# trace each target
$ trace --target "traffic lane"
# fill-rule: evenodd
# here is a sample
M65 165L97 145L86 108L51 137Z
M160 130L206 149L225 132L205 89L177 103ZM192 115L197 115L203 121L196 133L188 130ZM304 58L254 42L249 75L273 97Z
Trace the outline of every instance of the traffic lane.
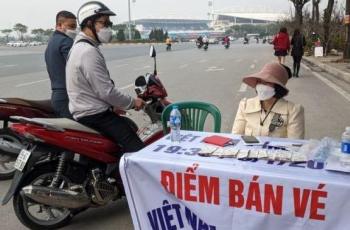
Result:
M47 47L43 46L34 50L33 51L32 47L10 48L6 51L9 55L0 55L0 77L5 77L38 72L45 71L46 69L44 54L46 48ZM125 59L129 58L149 55L149 44L108 44L100 47L107 61L111 61ZM173 51L179 51L194 48L194 45L191 43L175 43L173 46ZM166 52L164 44L155 44L159 53ZM27 52L29 53L22 53Z
M105 45L101 47L101 49L107 61L121 59L149 55L150 44L137 44L131 45L127 44L123 44L117 45L112 44L108 45ZM173 43L172 46L172 52L175 52L189 49L193 49L195 48L195 44L188 42L184 43ZM167 52L166 49L166 45L161 43L156 43L152 45L154 45L156 49L157 53L162 53Z
M48 75L46 71L40 71L42 72L37 72L6 77L0 78L0 97L17 97L35 100L39 100L46 99L50 97L50 91L51 87ZM153 71L153 60L146 55L145 56L120 60L106 62L108 67L111 77L115 82L118 88L125 89L132 86L137 76Z
M117 229L124 230L130 230L134 229L133 226L127 201L124 197L123 199L114 202L107 206L89 210L76 216L70 224L62 229L67 230L74 230L78 229L95 230L99 229L108 230L113 230Z
M12 200L10 200L10 201L7 205L3 206L0 207L0 229L17 230L23 230L27 229L21 224L14 213L14 212L12 204ZM2 201L2 199L7 192L11 183L11 179L6 181L0 181L0 198Z
M0 78L0 97L22 97L35 100L47 99L50 95L50 88L51 88L48 75L45 69L44 71L37 72L14 75ZM107 60L107 65L112 78L115 82L117 87L124 89L130 87L132 87L135 80L138 76L153 72L154 64L153 59L149 57L149 47L145 48L139 47L139 52L143 56L113 60ZM178 54L179 60L180 60L183 54ZM184 50L189 49L184 46ZM162 53L157 49L157 53ZM173 52L171 53L175 54L178 52ZM177 51L181 53L183 51Z
M46 66L45 62L44 55L43 53L38 53L36 54L28 54L16 55L4 56L0 56L0 79L1 77L12 76L17 75L25 73L32 73L41 71L46 70Z
M331 137L340 140L341 135L344 131L346 126L349 126L350 122L350 101L343 96L329 85L318 79L314 73L308 69L302 68L300 78L294 78L289 81L288 86L291 89L290 94L287 98L303 105L305 110L306 138L319 139L325 137ZM323 78L331 77L326 74L328 73L322 73ZM292 65L291 61L289 64Z

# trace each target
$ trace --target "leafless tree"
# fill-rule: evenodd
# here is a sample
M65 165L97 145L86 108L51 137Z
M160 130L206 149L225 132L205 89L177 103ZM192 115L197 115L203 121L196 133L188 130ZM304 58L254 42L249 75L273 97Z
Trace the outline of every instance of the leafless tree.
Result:
M319 3L320 5L321 0L312 0L312 21L316 24L318 24L320 20Z
M325 54L327 54L330 47L329 48L330 36L330 29L332 17L334 6L335 0L328 0L328 3L326 9L324 10L323 21L323 26L324 32L323 30L324 44L324 50Z
M299 26L300 27L302 26L303 22L303 7L311 0L289 0L293 3L295 10L295 19Z

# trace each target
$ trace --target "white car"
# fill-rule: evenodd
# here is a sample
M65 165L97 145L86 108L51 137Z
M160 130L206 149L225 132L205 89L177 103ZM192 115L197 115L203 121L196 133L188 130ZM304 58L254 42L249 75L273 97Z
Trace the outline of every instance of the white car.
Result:
M34 41L32 42L31 43L30 41L29 46L38 46L42 45L42 42Z
M208 41L209 39L209 44L219 44L219 40L216 38L209 38Z
M14 47L16 42L15 41L11 41L7 43L6 46L13 47Z
M25 47L29 45L27 42L21 41L16 42L14 43L14 47Z

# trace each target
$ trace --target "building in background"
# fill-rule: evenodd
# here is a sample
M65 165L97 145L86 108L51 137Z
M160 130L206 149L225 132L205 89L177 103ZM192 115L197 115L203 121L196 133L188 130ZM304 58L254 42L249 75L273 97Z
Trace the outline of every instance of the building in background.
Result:
M145 19L138 19L133 21L137 30L140 31L142 39L147 39L152 29L162 29L168 32L169 36L174 39L185 40L197 38L200 35L205 35L211 38L215 37L216 38L224 36L226 30L235 25L251 24L258 25L264 25L276 22L284 19L288 17L288 14L282 13L277 13L272 10L268 10L264 8L260 9L259 8L241 9L237 7L233 9L213 10L209 14L209 20L185 19L171 19L167 18Z
M139 19L134 21L137 30L140 31L142 38L147 39L152 29L162 29L168 32L169 36L174 39L187 40L196 38L200 35L205 35L209 37L218 37L223 36L225 31L221 30L215 30L209 27L212 21L207 20L183 19Z
M216 30L226 30L231 27L235 25L251 24L258 25L263 25L273 23L288 18L288 14L284 13L277 13L270 10L264 9L258 10L260 9L242 9L236 8L234 9L230 9L218 10L214 11L212 16L213 20L211 22L210 27Z

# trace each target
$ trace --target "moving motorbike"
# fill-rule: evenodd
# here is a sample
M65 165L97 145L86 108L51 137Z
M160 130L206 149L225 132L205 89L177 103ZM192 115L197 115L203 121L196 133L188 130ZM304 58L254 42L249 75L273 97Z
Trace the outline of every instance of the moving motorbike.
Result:
M28 140L28 145L22 150L15 163L16 172L10 188L2 202L4 206L13 196L13 204L16 215L21 222L30 229L54 229L67 225L74 216L91 207L101 207L126 195L123 186L119 173L118 164L123 151L122 147L106 138L96 131L69 119L51 119L14 117L19 123L15 123L10 126L12 130ZM146 145L150 144L163 136L162 126L160 121L162 111L169 103L166 98L167 92L157 76L156 65L156 60L154 73L138 77L135 82L135 90L138 96L147 102L144 110L151 120L150 124L144 128L138 130L139 135ZM155 61L156 52L152 45L151 54ZM138 126L131 120L125 117L136 130ZM76 156L84 156L83 160L77 160Z
M198 49L201 49L203 46L203 42L197 41L196 40L196 45Z
M12 178L15 172L14 163L19 153L24 146L24 139L9 129L9 124L15 121L10 116L21 116L31 118L35 117L48 118L52 118L55 116L51 104L51 100L35 101L27 100L19 98L0 98L0 120L4 124L0 130L0 180L4 180Z
M205 42L203 46L203 48L206 52L208 49L209 43L207 42Z
M171 51L171 49L172 45L170 44L166 44L166 51Z
M223 41L223 46L224 44L225 49L229 49L230 45L230 42L226 41L228 42Z
M244 40L243 44L249 44L249 38L245 37Z

